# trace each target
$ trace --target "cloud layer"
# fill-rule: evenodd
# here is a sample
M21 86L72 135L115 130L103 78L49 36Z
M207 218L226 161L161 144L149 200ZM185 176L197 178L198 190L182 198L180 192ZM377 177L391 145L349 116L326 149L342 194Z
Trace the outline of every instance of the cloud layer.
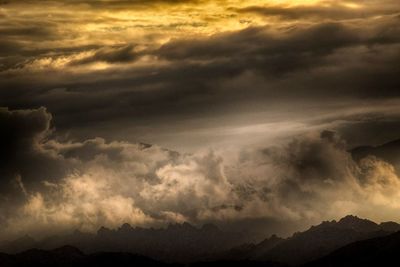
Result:
M59 132L80 140L101 136L112 139L158 143L171 148L189 150L207 145L217 145L227 139L238 142L244 139L234 133L245 127L249 128L278 121L310 127L318 126L309 121L310 113L322 117L330 116L331 121L354 124L354 117L347 116L357 109L361 113L356 122L363 123L378 112L381 117L398 116L398 109L381 111L389 104L398 105L399 72L397 67L399 59L399 9L395 0L378 1L271 1L267 4L256 1L113 1L31 1L5 2L1 5L2 35L0 74L0 105L16 109L45 106L55 115ZM283 135L264 130L264 135ZM124 135L113 129L124 127ZM389 141L386 136L377 142ZM258 138L252 133L251 139Z
M8 163L2 165L1 172L9 175L2 176L2 185L13 184L13 188L1 193L1 197L7 200L1 220L3 237L27 233L41 235L78 229L85 231L95 231L101 226L116 228L124 223L140 226L162 226L171 222L188 222L196 224L211 222L224 226L241 222L241 228L249 228L261 220L267 225L272 222L281 222L283 231L284 225L305 226L309 223L353 213L377 219L395 219L399 208L400 181L393 166L387 162L372 155L367 155L358 161L354 161L343 140L336 133L329 131L316 132L296 138L281 146L267 146L257 149L241 149L236 155L228 157L222 153L210 151L191 154L182 154L150 145L115 141L107 142L101 138L92 139L82 142L62 141L49 137L49 127L52 117L44 108L33 110L1 110L2 125L14 125L3 129L21 130L20 134L9 134L7 130L2 134L8 137L9 149L4 152ZM23 153L19 151L27 151L27 159L21 156L11 157L12 153ZM63 166L63 172L49 171L52 166ZM41 161L32 165L32 160Z

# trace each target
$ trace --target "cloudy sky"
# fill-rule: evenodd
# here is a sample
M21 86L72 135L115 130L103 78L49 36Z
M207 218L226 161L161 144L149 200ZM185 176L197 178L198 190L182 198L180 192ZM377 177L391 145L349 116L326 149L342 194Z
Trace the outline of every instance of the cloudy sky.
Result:
M400 138L400 6L398 0L292 0L98 0L22 0L12 1L2 0L0 4L0 227L0 239L27 233L38 235L72 230L95 231L101 226L117 227L126 222L139 226L163 226L168 223L186 221L198 225L211 222L227 228L254 229L265 234L275 232L287 234L322 220L335 219L350 213L379 221L390 220L400 221L400 155L398 142L385 144ZM360 146L372 146L355 155L351 150Z

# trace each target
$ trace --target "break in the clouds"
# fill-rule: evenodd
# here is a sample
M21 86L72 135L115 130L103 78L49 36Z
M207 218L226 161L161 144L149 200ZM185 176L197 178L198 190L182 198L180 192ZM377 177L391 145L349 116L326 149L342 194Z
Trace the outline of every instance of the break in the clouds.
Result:
M1 142L0 183L0 224L6 233L62 231L74 228L91 231L102 225L114 227L126 222L136 225L159 226L172 221L187 221L197 224L213 222L223 225L249 227L262 221L266 228L282 224L281 230L294 230L309 223L353 213L377 220L396 220L398 211L398 164L396 160L396 142L380 146L400 137L399 87L400 83L400 9L396 0L334 1L277 1L207 1L22 1L0 1L0 106Z

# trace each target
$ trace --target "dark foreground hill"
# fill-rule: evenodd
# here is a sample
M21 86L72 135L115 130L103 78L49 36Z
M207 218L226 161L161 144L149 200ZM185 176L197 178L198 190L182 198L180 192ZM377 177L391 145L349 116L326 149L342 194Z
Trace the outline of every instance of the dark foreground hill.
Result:
M85 254L74 247L66 246L64 247L49 251L44 250L34 249L19 253L14 255L6 254L0 254L0 266L3 267L132 267L130 266L139 267L214 267L221 266L244 267L280 267L284 265L267 262L243 261L227 261L205 262L193 263L188 265L180 264L173 264L165 263L142 256L129 253L115 252L104 252L89 254Z
M400 232L398 232L390 235L356 242L343 247L322 258L304 265L304 267L350 267L379 266L383 266L387 267L394 266L399 266L400 246Z
M171 266L145 257L127 253L118 253L112 252L102 253L98 253L87 255L75 248L68 246L49 251L36 249L33 249L13 255L5 254L0 254L0 266L5 267L85 267L97 266L100 267L113 266L117 267L134 266L145 266L154 267Z

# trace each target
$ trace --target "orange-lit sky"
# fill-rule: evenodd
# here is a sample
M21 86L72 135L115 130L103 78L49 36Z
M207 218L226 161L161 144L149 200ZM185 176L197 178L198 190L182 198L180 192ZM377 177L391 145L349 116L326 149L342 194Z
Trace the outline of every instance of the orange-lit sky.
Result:
M377 1L280 1L209 1L205 0L193 1L115 1L14 1L2 3L0 10L3 32L10 35L7 39L24 46L24 50L44 50L38 57L29 58L27 62L9 60L20 68L22 64L31 71L47 69L59 69L75 71L68 68L68 63L88 57L94 53L98 47L116 47L131 44L133 52L140 52L154 49L173 40L209 37L213 35L238 31L251 27L265 27L276 35L292 27L298 27L328 22L347 21L357 24L367 20L379 20L384 15L388 16L395 14L395 2L384 5ZM114 67L110 62L93 62L78 72L103 69ZM153 58L145 57L137 64L163 64ZM59 50L77 48L74 52L64 53ZM81 49L86 45L88 49Z

